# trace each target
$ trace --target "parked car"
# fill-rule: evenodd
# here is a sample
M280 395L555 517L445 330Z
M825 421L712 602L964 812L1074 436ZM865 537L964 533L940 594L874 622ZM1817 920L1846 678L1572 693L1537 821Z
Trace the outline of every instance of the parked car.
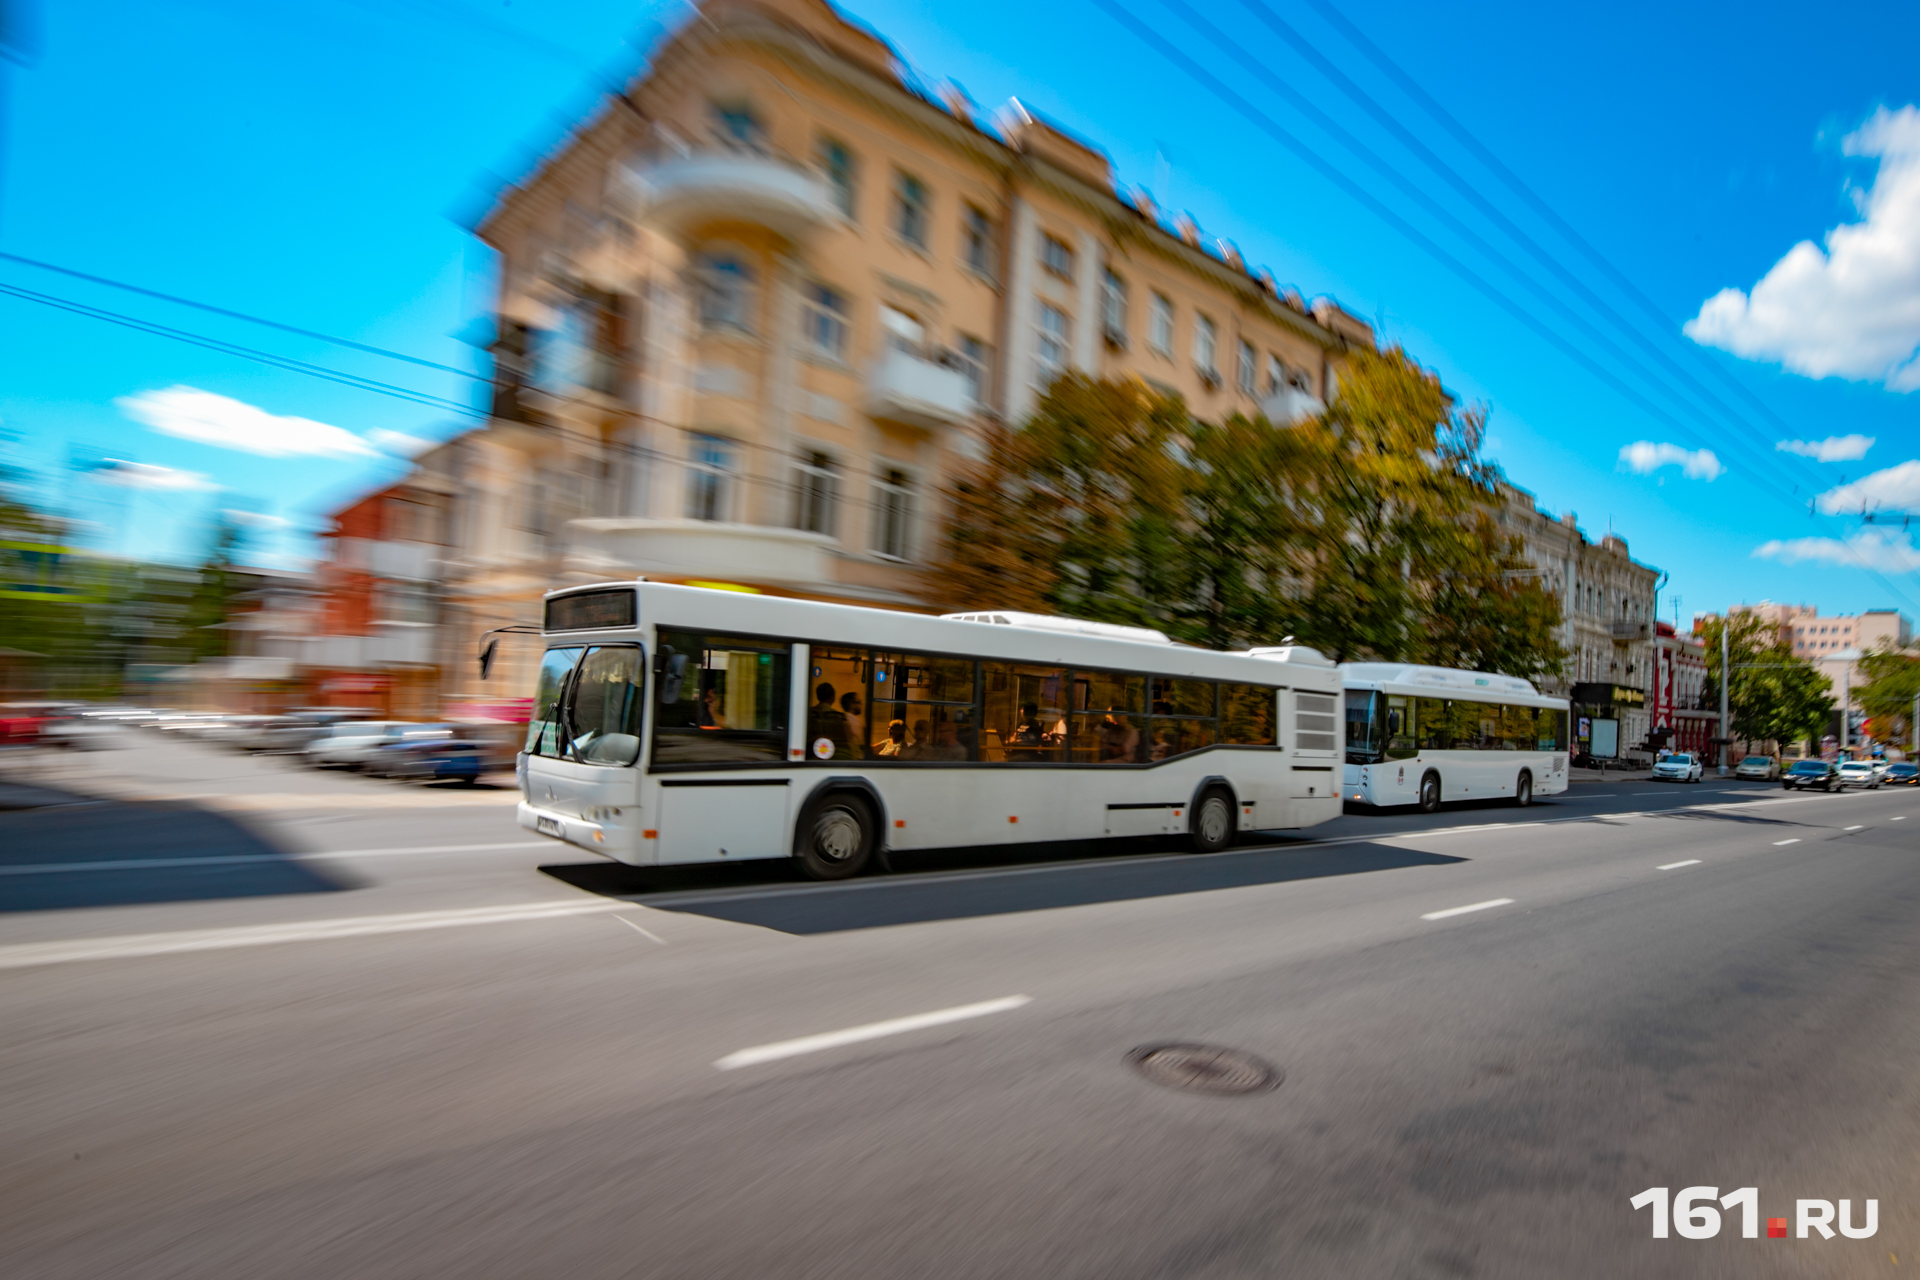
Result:
M1887 775L1890 764L1884 757L1873 757L1869 762L1873 767L1875 775L1877 781L1884 781Z
M307 763L320 768L342 767L356 769L361 768L372 754L388 744L400 741L405 729L419 727L396 721L352 721L334 724L325 735L313 739L303 753Z
M1837 773L1838 784L1843 787L1856 787L1866 789L1877 789L1882 783L1875 771L1873 763L1868 760L1849 760L1840 763Z
M453 738L429 738L424 740L406 739L386 746L373 753L364 770L374 776L405 780L457 780L470 785L478 781L485 764L486 744L478 741Z
M1773 757L1762 755L1749 755L1743 759L1735 769L1735 777L1742 779L1769 781L1776 779L1779 775L1779 764Z
M1841 785L1836 764L1822 759L1804 759L1794 763L1782 777L1783 789L1817 789L1832 791Z
M1911 761L1902 761L1889 764L1885 782L1894 785L1920 785L1920 766Z
M1702 781L1704 770L1700 757L1697 753L1679 752L1661 757L1653 767L1652 776L1655 780L1697 782Z

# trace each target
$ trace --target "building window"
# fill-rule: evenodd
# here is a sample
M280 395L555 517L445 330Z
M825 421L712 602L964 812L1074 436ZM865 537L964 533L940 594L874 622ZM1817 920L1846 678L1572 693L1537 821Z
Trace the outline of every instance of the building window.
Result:
M1166 356L1172 356L1174 337L1174 308L1170 299L1156 291L1151 297L1149 345L1157 353Z
M901 240L917 248L925 249L927 244L928 210L928 193L924 184L912 176L902 173L897 175L895 230Z
M706 521L725 521L729 515L732 473L734 466L734 445L721 437L696 433L691 440L688 480L687 518Z
M721 145L733 149L759 151L762 139L760 126L750 106L745 103L714 103L712 109L714 129Z
M897 308L883 304L881 308L882 326L887 347L917 358L924 358L926 349L926 333L924 324L911 314Z
M833 459L823 452L813 451L805 454L796 462L794 527L801 530L830 536L834 533L837 512L838 472Z
M1125 280L1110 269L1104 272L1102 313L1104 336L1109 343L1124 348L1126 344L1128 303L1127 286Z
M838 292L823 285L808 284L803 299L803 330L806 341L816 353L837 358L845 358L848 331L846 298Z
M891 559L904 560L909 557L913 511L913 491L910 479L902 470L887 470L875 484L874 519L872 546L875 553Z
M993 277L993 225L987 214L975 206L966 205L963 216L963 255L965 263L970 269L987 278Z
M1237 381L1240 391L1248 396L1254 395L1256 378L1256 354L1252 345L1243 340L1238 345Z
M728 327L745 330L750 328L753 277L750 268L736 258L724 255L710 255L701 260L698 275L700 318L703 326L710 328Z
M377 589L374 604L376 622L431 625L437 618L432 588L422 584L393 582L381 582Z
M1287 385L1285 367L1278 357L1270 353L1265 358L1266 375L1265 380L1265 394L1269 396L1276 395Z
M959 336L957 353L962 371L967 379L970 398L975 405L984 407L989 404L992 363L992 349L984 341L965 334Z
M841 213L850 219L855 217L857 174L857 161L845 145L835 139L821 139L818 150L819 165L830 189L832 200Z
M1043 267L1048 271L1064 279L1072 280L1074 271L1074 254L1072 249L1062 240L1052 235L1043 235L1041 258Z
M1192 353L1194 365L1204 380L1218 381L1216 350L1217 346L1217 331L1215 323L1204 315L1196 316Z
M1036 350L1036 383L1043 391L1066 368L1069 350L1070 320L1062 310L1042 301L1039 305Z

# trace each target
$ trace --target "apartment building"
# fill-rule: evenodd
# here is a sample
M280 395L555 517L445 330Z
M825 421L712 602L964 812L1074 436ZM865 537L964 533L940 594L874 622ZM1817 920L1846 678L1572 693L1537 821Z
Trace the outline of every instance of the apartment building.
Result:
M1651 733L1657 745L1666 750L1712 754L1711 740L1718 734L1717 705L1709 702L1706 692L1707 671L1704 643L1696 634L1679 634L1671 623L1657 622L1653 651L1653 678L1650 705Z
M1577 747L1607 758L1656 749L1647 696L1655 682L1654 631L1660 571L1631 558L1625 538L1610 532L1594 543L1580 528L1573 512L1557 517L1539 509L1531 492L1503 483L1502 527L1523 540L1525 557L1547 589L1560 600L1563 621L1560 642L1569 652L1568 664L1561 674L1536 681L1543 691L1569 698L1573 704Z
M1318 410L1337 387L1342 358L1375 340L1369 326L1324 298L1310 305L1185 219L1171 220L1142 193L1121 191L1105 155L1013 103L991 120L955 88L930 92L881 40L817 0L710 0L657 50L648 68L487 213L477 232L500 255L496 381L488 423L420 460L449 478L447 548L436 592L450 652L470 652L483 629L536 620L540 592L570 582L629 575L903 608L920 607L919 567L938 543L949 477L981 453L987 423L1023 421L1056 375L1138 376L1179 394L1204 418L1240 411L1289 422ZM493 688L530 684L532 645L510 641ZM450 694L480 696L461 664Z

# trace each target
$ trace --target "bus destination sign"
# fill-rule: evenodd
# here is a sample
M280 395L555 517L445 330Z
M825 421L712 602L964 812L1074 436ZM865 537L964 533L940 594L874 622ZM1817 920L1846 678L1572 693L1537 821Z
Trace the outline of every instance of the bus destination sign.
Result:
M635 592L631 589L616 589L580 593L547 600L544 630L550 632L624 628L635 626L636 610Z

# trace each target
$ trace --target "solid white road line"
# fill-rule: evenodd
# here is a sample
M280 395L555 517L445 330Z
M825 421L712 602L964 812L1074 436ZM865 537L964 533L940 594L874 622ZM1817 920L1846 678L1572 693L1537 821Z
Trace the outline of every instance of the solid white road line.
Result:
M441 846L406 847L308 852L283 854L213 855L171 858L103 860L11 865L0 865L0 875L56 874L66 872L118 871L360 858L431 855L548 847L552 841L521 841L515 842Z
M1800 838L1790 838L1784 840L1773 842L1775 848L1800 842Z
M1025 994L1007 997L864 1025L837 1031L743 1049L717 1060L713 1065L720 1070L730 1070L925 1028L1011 1010L1029 1003L1031 998Z
M1425 914L1419 917L1424 920L1432 921L1501 906L1512 904L1515 900L1508 898L1502 898Z
M1670 870L1695 865L1700 865L1701 860L1697 859L1691 859L1658 866L1655 869L1662 870Z
M150 934L114 936L0 946L0 970L92 960L119 959L386 934L583 915L627 909L631 905L616 901L570 899L474 908Z

